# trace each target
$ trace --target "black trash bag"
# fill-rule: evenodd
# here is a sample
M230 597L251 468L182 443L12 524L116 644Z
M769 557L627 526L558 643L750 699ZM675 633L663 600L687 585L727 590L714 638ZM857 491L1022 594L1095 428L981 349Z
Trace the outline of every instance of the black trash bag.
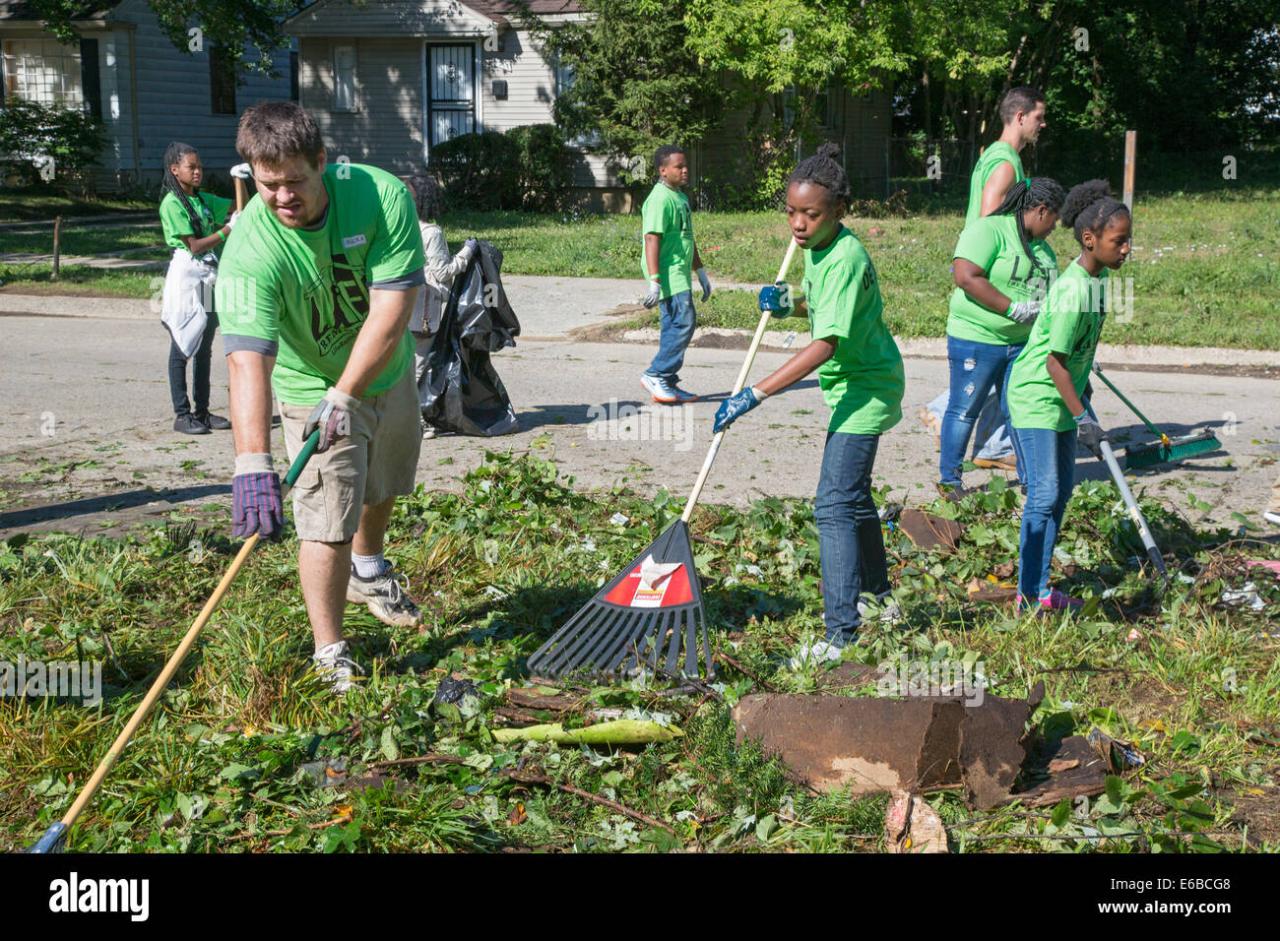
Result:
M423 419L439 430L474 436L496 436L518 431L518 421L504 386L490 360L490 354L514 345L521 328L500 280L502 253L488 242L480 241L478 250L463 273L456 277L437 332L433 335L425 369L417 387Z

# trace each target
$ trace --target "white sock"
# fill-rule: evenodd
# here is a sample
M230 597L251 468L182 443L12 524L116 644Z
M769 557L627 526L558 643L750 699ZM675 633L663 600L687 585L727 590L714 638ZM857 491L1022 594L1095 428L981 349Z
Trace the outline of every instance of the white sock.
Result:
M371 579L381 575L387 566L386 561L382 553L368 556L352 553L352 559L357 575L365 579Z

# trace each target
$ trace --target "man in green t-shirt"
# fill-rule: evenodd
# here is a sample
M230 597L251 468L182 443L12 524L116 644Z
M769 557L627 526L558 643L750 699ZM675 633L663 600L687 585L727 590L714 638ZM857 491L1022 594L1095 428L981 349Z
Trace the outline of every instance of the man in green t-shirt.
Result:
M1045 126L1045 103L1043 94L1031 86L1018 86L1005 93L997 109L1002 121L1001 137L983 152L972 171L965 223L989 215L1000 205L1012 185L1027 178L1020 159L1021 151L1028 145L1036 142L1041 131Z
M318 447L293 489L302 590L315 639L317 668L338 692L347 690L357 669L341 632L344 602L365 603L380 620L395 625L417 625L421 615L405 590L406 582L383 557L384 536L396 496L412 493L421 440L412 370L413 342L407 328L423 273L423 250L412 199L403 183L383 170L342 161L328 167L320 133L313 119L294 102L267 102L248 109L240 120L236 148L252 168L259 198L247 205L223 254L216 291L229 367L236 463L233 493L234 534L276 536L283 526L280 483L270 456L271 391L278 397L287 449L292 460L313 431L319 431Z
M696 400L697 396L678 388L678 373L696 325L696 312L692 303L691 273L696 273L702 290L701 299L704 303L711 294L711 285L694 241L691 211L688 198L682 191L688 182L689 172L685 152L676 145L663 145L655 151L654 166L659 179L642 206L643 249L640 267L649 284L642 303L647 309L658 305L661 314L659 350L650 366L642 376L642 384L656 403L677 404Z

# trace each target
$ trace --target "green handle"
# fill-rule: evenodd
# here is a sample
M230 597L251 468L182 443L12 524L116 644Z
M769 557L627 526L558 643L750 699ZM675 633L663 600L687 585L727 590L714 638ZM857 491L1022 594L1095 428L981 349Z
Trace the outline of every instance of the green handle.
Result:
M300 451L288 470L284 481L286 488L292 488L309 460L316 450L318 444L320 432L318 427L305 441Z
M1150 421L1103 373L1100 367L1095 364L1092 368L1094 372L1121 401L1141 420L1150 432L1164 441L1166 437L1163 432Z

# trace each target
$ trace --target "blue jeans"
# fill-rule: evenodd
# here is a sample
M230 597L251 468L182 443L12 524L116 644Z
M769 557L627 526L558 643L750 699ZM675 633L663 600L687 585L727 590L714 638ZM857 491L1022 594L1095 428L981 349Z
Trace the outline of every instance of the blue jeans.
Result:
M672 384L678 383L678 373L683 363L685 352L692 338L696 324L696 314L692 301L692 292L688 290L661 300L659 306L661 317L661 328L658 352L646 372L647 375L665 379Z
M1046 429L1014 429L1013 436L1019 447L1019 465L1022 469L1025 456L1025 476L1027 491L1021 522L1018 588L1023 598L1029 600L1045 597L1050 593L1049 580L1053 549L1073 487L1076 450L1076 430L1061 432Z
M941 485L959 486L965 453L976 422L993 387L998 398L1005 426L1009 426L1006 391L1013 363L1023 348L1023 344L1013 345L986 344L947 336L947 345L950 370L949 402L942 420L939 468ZM1025 483L1018 443L1015 435L1013 442L1020 480Z
M826 633L828 642L843 644L852 641L860 625L857 603L861 592L879 594L890 589L880 520L871 492L871 475L880 436L837 432L829 432L826 440L815 504L815 515L819 536Z

